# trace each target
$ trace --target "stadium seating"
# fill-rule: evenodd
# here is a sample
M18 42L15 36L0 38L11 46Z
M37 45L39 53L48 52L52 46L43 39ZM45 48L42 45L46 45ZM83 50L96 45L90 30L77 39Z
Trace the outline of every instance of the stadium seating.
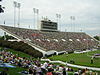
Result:
M49 32L37 30L30 29L20 28L15 27L3 26L0 25L1 27L14 34L24 39L25 40L26 40L42 48L46 51L49 51L54 50L58 52L61 51L68 51L66 52L70 51L81 50L91 49L97 47L98 43L98 41L96 41L96 40L85 33L81 32Z

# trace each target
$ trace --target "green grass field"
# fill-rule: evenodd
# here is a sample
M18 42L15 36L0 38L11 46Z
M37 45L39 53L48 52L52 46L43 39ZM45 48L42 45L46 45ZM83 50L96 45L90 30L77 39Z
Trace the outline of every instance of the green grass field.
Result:
M75 54L76 53L70 54L57 55L50 57L49 58L49 59L54 60L60 60L65 62L69 62L69 64L72 59L75 63L74 64L87 66L98 67L100 68L100 58L94 58L93 60L93 64L91 64L91 56L92 56L97 53L99 53L100 55L100 50L95 50L97 51L92 51L87 53Z

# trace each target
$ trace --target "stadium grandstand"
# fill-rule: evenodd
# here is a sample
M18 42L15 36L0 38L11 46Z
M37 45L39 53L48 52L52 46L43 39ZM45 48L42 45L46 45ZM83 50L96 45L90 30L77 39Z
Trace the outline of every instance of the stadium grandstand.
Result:
M22 41L23 41L33 47L37 50L43 53L44 57L45 55L56 54L67 52L70 52L78 50L79 51L88 49L92 49L97 48L98 44L98 41L90 36L83 32L66 32L54 31L56 32L52 31L54 32L50 31L45 31L39 30L29 29L21 28L6 26L0 25L0 28L6 32L10 34L14 37L21 40Z

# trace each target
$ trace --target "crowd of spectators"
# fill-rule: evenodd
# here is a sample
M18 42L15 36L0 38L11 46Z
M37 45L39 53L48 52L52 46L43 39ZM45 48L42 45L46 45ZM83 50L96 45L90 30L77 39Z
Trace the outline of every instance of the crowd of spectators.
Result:
M30 60L25 57L20 57L16 54L17 55L12 54L12 52L8 52L3 50L1 51L0 52L0 61L2 61L2 63L8 63L16 65L20 67L25 67L23 68L28 67L32 64Z
M47 32L36 30L29 29L19 28L14 27L2 26L4 28L14 34L15 34L20 37L24 39L29 41L29 42L33 43L38 46L42 48L45 48L43 49L48 51L49 50L64 51L68 51L81 50L92 49L97 47L98 43L97 41L88 35L84 33L80 32Z
M96 73L91 71L87 69L82 69L76 70L76 71L71 68L70 68L67 66L57 65L46 62L42 63L38 60L27 59L27 57L20 57L16 54L17 55L12 54L12 52L7 51L3 50L1 51L0 52L0 61L3 61L1 62L0 63L7 63L15 65L19 67L27 68L28 70L20 72L18 73L23 73L29 75L68 75L68 72L72 72L73 74L74 75L86 75L87 74L92 75L96 75Z

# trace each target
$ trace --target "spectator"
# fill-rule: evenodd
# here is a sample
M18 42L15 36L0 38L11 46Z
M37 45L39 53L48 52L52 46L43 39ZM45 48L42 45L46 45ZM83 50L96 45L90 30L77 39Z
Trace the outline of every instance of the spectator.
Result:
M33 69L31 68L29 68L29 74L32 75L33 75Z
M63 68L63 70L62 74L64 75L68 75L68 73L67 73L65 68Z
M49 68L47 73L45 74L48 75L53 75L52 70Z

